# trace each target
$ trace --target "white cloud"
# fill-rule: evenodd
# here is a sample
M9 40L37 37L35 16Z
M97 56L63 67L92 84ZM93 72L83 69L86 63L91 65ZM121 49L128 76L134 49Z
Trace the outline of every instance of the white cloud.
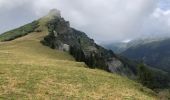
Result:
M156 8L158 9L154 9L156 10L151 14L149 18L148 17L146 21L145 19L145 21L142 28L141 29L141 35L150 36L154 37L153 36L165 37L170 36L170 28L169 30L170 26L170 10L167 10L165 11L159 8Z
M17 26L22 23L23 24L31 20L35 19L48 13L49 10L53 8L57 8L57 9L61 10L62 14L66 20L69 20L72 26L87 33L90 37L93 37L96 41L100 42L104 41L108 42L113 41L124 40L133 38L138 37L142 35L152 34L156 31L160 33L167 32L169 32L170 29L168 28L170 23L167 21L170 21L169 17L169 11L164 11L158 8L157 3L158 5L158 0L73 0L18 0L0 0L0 13L2 12L7 15L8 14L12 17L5 18L7 17L0 16L0 23L4 24L5 25L9 25L3 20L9 20L10 18L11 23L15 23ZM13 13L10 12L21 13L22 16L24 11L28 13L24 16L29 16L26 21L21 18L17 19L16 17L21 15L16 15ZM8 29L9 28L4 28L2 29L0 28L1 33L4 29ZM8 12L6 9L1 9L4 8L8 8ZM17 22L19 21L20 23Z

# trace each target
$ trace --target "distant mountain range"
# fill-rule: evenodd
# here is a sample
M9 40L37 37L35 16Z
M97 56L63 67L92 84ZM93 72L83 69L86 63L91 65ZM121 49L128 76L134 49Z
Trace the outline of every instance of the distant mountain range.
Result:
M124 51L122 54L123 55L129 58L129 59L142 61L143 62L155 68L156 68L166 71L170 73L170 39L168 38L169 39L165 38L167 39L163 39L155 41L154 41L143 43L141 43L137 45L131 47Z
M137 46L146 44L158 41L164 40L168 38L169 37L147 37L145 38L136 38L138 39L131 40L128 42L117 42L105 44L102 44L104 47L113 51L118 54L122 53L123 52L132 47L136 47Z
M170 38L168 37L151 37L153 38L149 38L137 39L133 40L127 43L121 42L115 43L104 45L105 47L114 51L118 54L122 55L132 60L133 60L146 63L148 65L154 68L157 68L167 72L170 72Z

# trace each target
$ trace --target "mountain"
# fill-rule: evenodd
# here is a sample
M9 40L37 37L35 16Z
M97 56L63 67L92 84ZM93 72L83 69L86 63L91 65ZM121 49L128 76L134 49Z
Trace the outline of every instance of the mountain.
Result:
M106 48L111 50L118 54L124 51L128 48L128 43L120 42L114 42L116 43L103 44L102 45Z
M50 45L48 39L51 27L48 24L54 21L53 16L59 18L60 16L57 10L53 10L48 15L33 22L13 30L4 33L0 35L0 85L1 83L0 92L0 99L4 100L33 99L39 100L46 99L77 99L127 99L150 100L156 100L157 98L156 94L151 90L134 81L122 76L104 71L99 69L89 69L87 65L83 62L76 62L74 58L67 51L68 45L61 45L64 41L66 35L59 39L60 42L56 42L54 43L59 43L59 45ZM63 31L56 30L57 33L67 32L67 28L70 30L69 32L75 32L75 34L69 33L71 34L67 36L78 36L84 39L85 43L94 44L91 46L97 48L97 51L103 52L107 52L109 51L95 44L93 40L89 39L85 34L72 28L68 27L66 28L66 32L64 27L59 26L65 26L65 20L64 23L59 23L62 25L54 25L58 27L64 28ZM79 41L71 44L78 44L75 46L82 47L86 45L80 46ZM74 38L72 37L73 40L67 40L71 42L76 41L78 37ZM42 45L42 43L48 45L46 46ZM48 46L53 47L53 49L49 48ZM91 50L86 53L91 53ZM115 59L120 60L114 56ZM51 41L52 44L55 42L53 41ZM62 18L59 20L63 20ZM53 37L55 39L57 38Z
M170 60L169 62L170 55L169 50L170 52L170 39L161 39L163 40L159 40L151 42L145 43L146 44L141 44L131 47L122 53L122 55L123 55L131 59L136 60L142 61L147 64L155 68L157 68L167 72L170 72Z
M89 38L85 33L75 29L71 27L70 26L69 22L64 20L58 12L55 16L53 12L49 12L52 13L53 13L53 15L51 19L47 24L48 29L49 33L41 42L45 45L48 46L53 49L61 50L63 51L70 52L71 55L75 57L76 60L80 62L84 62L91 68L97 68L114 73L119 73L117 74L123 75L128 77L133 78L136 76L137 69L136 66L132 66L128 65L122 61L110 50L108 50L102 47L95 43L93 39Z
M148 37L138 38L133 40L123 41L111 43L108 43L102 44L104 47L113 51L118 54L120 54L130 48L135 47L139 45L146 44L158 41L164 40L168 38L169 37L162 37L164 36L160 37L152 36L154 37Z
M156 88L163 88L168 87L169 80L168 80L166 72L165 74L160 71L159 71L149 68L146 65L146 70L139 69L138 67L140 63L133 62L122 56L117 55L113 52L110 50L108 50L99 45L95 43L93 39L89 38L86 34L87 33L82 32L71 27L70 26L69 22L64 20L61 16L59 12L58 13L54 12L53 11L49 13L53 13L51 17L51 20L47 22L48 32L49 34L42 39L41 43L53 49L55 49L63 51L68 52L74 57L76 61L81 62L85 62L86 65L90 68L95 69L95 68L104 70L113 73L117 73L117 74L125 76L131 79L139 79L139 75L140 71L145 78L147 80L142 80L141 84L142 83L146 86L153 89ZM146 84L143 81L147 81L150 82ZM150 75L146 75L144 74L149 74Z

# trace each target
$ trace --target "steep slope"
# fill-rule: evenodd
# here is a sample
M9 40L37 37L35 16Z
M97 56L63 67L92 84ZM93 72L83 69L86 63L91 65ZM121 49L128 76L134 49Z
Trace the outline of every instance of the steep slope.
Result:
M133 66L130 66L123 62L119 60L119 58L110 50L108 50L96 44L93 39L89 38L85 33L77 30L71 27L70 26L69 22L64 20L65 19L61 17L60 13L56 13L56 15L53 14L52 19L47 23L49 34L41 42L45 45L51 47L52 49L56 49L70 52L70 54L74 56L77 61L84 62L91 68L97 68L112 72L112 73L116 73L127 76L128 77L133 78L136 76L136 72L137 68Z
M153 67L164 70L165 71L170 72L170 52L169 54L170 48L170 39L166 39L164 40L158 41L144 44L132 47L128 49L124 52L121 54L123 55L134 60L138 60L142 61L147 64Z
M43 45L39 42L49 33L47 29L46 24L49 20L49 15L37 21L39 26L35 29L37 30L26 35L11 41L4 42L0 42L0 86L1 84L0 91L0 99L11 99L15 100L22 99L20 100L27 99L33 99L40 100L44 99L49 100L58 98L59 99L119 99L129 99L150 100L155 100L156 98L155 94L150 90L135 82L124 77L114 74L109 73L96 69L90 69L86 68L87 66L83 63L79 62L75 62L74 58L66 52L51 49ZM14 31L9 31L12 33Z

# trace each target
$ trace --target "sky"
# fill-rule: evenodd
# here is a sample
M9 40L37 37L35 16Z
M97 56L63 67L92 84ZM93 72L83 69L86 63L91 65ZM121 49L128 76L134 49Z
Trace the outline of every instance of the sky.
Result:
M89 37L93 38L96 42L101 43L108 43L120 41L126 41L137 38L142 37L165 36L170 35L170 0L0 0L0 33L2 33L9 30L20 26L30 22L43 16L47 14L49 10L55 8L60 10L62 15L66 20L70 21L71 26L86 33Z

